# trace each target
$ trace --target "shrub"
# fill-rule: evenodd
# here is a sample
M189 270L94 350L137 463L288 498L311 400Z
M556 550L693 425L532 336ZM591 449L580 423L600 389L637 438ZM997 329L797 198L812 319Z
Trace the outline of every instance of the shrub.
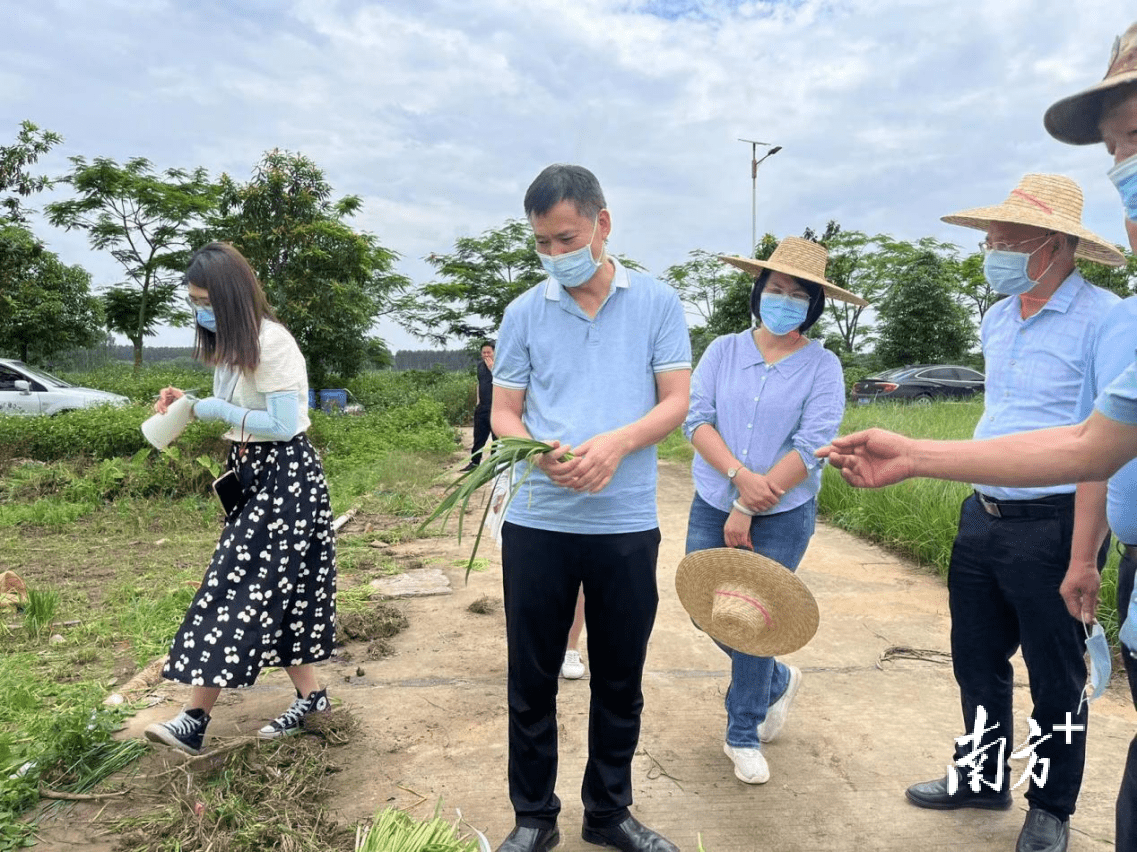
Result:
M370 412L387 410L412 404L421 399L432 399L441 405L445 422L451 425L461 425L471 422L475 400L476 380L470 372L453 372L411 370L407 371L373 371L360 374L343 385Z
M187 391L196 390L200 396L208 395L212 389L212 371L204 365L188 366L165 363L160 366L147 367L136 373L131 365L115 362L93 370L61 374L60 377L73 384L120 394L138 403L152 404L162 389L168 386L174 386Z

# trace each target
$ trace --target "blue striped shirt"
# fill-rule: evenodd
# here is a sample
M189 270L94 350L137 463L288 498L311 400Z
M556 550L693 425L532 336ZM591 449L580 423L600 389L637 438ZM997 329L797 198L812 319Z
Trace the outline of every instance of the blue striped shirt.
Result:
M1019 297L1012 296L995 303L985 314L980 332L986 369L984 414L973 432L976 439L1078 423L1084 418L1079 416L1081 389L1099 326L1108 310L1120 301L1117 295L1087 283L1076 270L1069 275L1039 312L1025 320L1021 318ZM977 490L996 499L1020 500L1075 491L1074 484L1028 488L1011 488L975 483Z
M690 339L677 291L641 272L626 269L613 259L615 275L607 297L594 317L589 318L560 284L549 278L518 297L506 308L497 344L493 381L494 386L526 392L522 420L530 435L539 440L558 440L573 447L596 435L622 427L643 418L658 402L655 374L691 369ZM655 445L631 453L621 461L609 484L597 494L579 493L554 484L534 465L506 512L506 521L543 530L589 534L640 532L658 527L656 504L657 459Z
M1095 407L1099 412L1113 420L1131 425L1137 425L1137 360L1136 360L1104 390L1095 403Z
M845 391L841 366L838 357L815 341L770 365L764 359L750 330L717 338L709 345L693 374L690 409L683 428L688 440L703 423L712 425L738 460L749 470L764 474L792 450L799 453L808 473L804 481L784 494L776 505L763 514L774 514L794 509L816 496L821 486L821 464L812 454L835 438L844 412ZM698 496L721 511L729 512L739 492L733 483L696 453L691 467Z
M1094 406L1094 400L1119 376L1134 364L1134 347L1137 342L1137 296L1125 299L1111 309L1101 323L1088 365L1080 402L1080 414L1082 418L1089 415ZM1111 530L1123 542L1137 545L1137 459L1122 467L1108 482L1107 512Z

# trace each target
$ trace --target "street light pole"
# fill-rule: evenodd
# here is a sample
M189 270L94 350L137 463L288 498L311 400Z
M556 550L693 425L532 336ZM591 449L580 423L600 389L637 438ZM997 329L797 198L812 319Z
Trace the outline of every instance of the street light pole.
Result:
M739 138L739 140L752 145L752 229L751 250L749 254L753 254L756 244L756 181L759 165L767 158L779 152L783 147L759 141ZM759 144L770 148L760 160L756 155L756 148Z

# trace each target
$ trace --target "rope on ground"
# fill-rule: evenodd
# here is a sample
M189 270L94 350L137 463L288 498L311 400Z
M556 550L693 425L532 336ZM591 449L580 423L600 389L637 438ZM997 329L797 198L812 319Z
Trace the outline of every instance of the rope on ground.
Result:
M908 646L896 645L887 648L881 652L876 665L877 668L883 670L883 663L899 659L908 659L939 664L947 664L951 662L951 656L948 652L932 649L925 649L913 648Z
M667 772L662 763L653 756L646 749L642 749L642 753L647 756L653 765L647 769L647 778L654 781L660 777L665 777L673 781L682 792L683 788L679 780Z

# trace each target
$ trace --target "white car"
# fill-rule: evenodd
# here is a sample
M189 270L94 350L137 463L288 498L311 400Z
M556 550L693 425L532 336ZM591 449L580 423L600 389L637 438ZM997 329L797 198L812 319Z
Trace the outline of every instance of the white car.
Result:
M124 396L94 389L74 386L43 371L27 366L18 360L0 359L0 414L29 415L52 415L65 411L107 404L116 405L129 404L130 400Z

